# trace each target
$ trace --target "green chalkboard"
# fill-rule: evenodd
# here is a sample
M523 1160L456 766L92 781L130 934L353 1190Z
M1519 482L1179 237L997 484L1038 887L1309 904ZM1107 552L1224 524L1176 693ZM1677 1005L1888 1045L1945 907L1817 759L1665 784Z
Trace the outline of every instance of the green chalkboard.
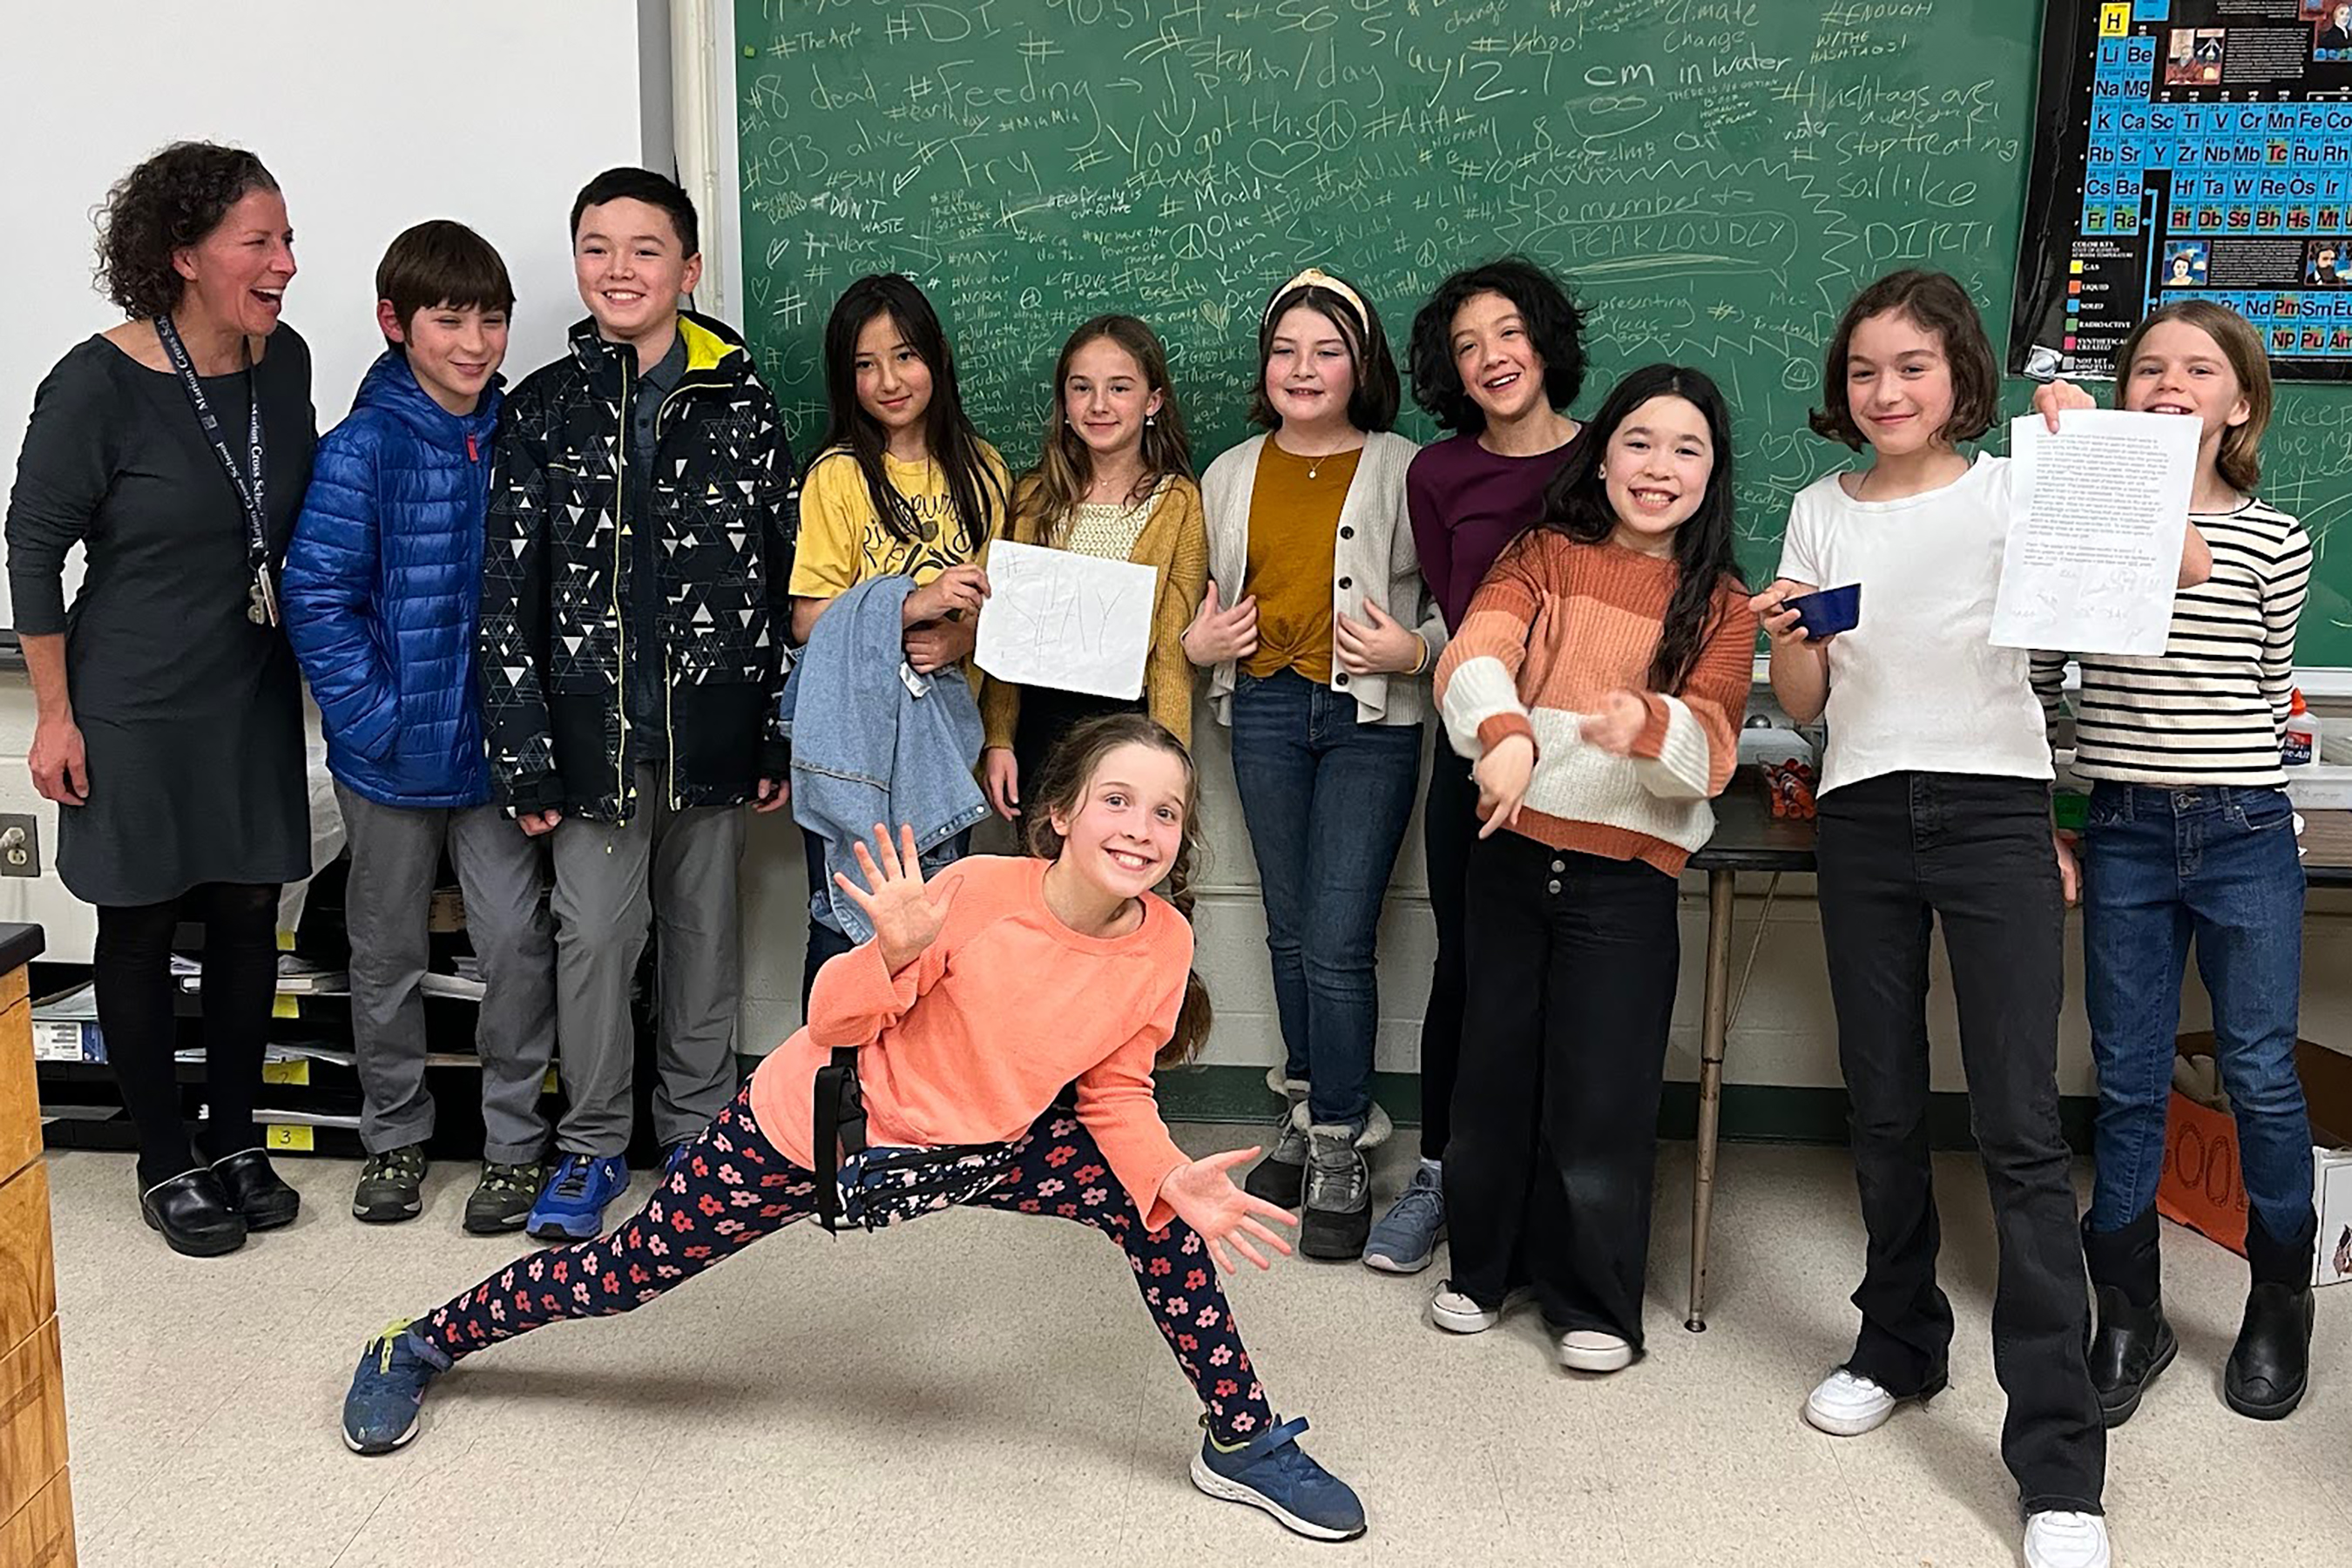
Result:
M973 417L1017 466L1034 457L1060 341L1087 314L1117 308L1143 315L1167 341L1202 463L1244 435L1256 311L1273 285L1313 263L1360 283L1398 342L1433 286L1458 265L1515 249L1558 268L1591 310L1588 409L1617 372L1660 358L1698 364L1718 378L1736 407L1744 562L1769 574L1790 495L1843 456L1806 430L1824 343L1842 305L1863 282L1901 265L1940 267L1969 283L2004 342L2032 123L2042 5L2025 0L738 0L738 98L746 327L800 442L813 440L824 418L818 342L831 300L856 275L902 269L921 282L949 322ZM2352 561L2327 569L2324 531L2352 502L2352 402L2330 389L2288 392L2268 446L2268 495L2321 534L2324 565L2305 628L2305 663L2352 664ZM1432 433L1414 410L1402 426L1419 439Z

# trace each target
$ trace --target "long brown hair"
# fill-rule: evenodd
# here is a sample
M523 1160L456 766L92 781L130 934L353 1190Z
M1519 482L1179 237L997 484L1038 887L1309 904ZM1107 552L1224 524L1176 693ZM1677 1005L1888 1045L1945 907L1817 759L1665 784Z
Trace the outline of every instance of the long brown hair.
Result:
M1190 923L1194 907L1193 870L1201 851L1198 772L1183 743L1169 730L1142 712L1121 712L1097 718L1076 726L1053 747L1024 806L1027 814L1026 847L1031 855L1049 860L1058 858L1065 841L1051 820L1057 814L1067 819L1080 809L1094 774L1107 754L1124 745L1138 744L1165 752L1184 763L1186 787L1182 829L1163 888L1167 901ZM1169 1067L1191 1062L1204 1044L1213 1018L1207 991L1196 969L1188 973L1184 996L1171 1038L1157 1053L1157 1066Z
M1109 339L1136 361L1150 391L1161 394L1161 405L1144 426L1141 442L1142 473L1126 500L1130 507L1142 503L1167 476L1193 477L1189 438L1175 395L1164 347L1147 323L1129 314L1103 314L1085 321L1066 341L1053 373L1038 461L1024 496L1024 510L1037 514L1039 542L1059 546L1093 481L1093 451L1067 420L1066 386L1075 355L1097 341Z
M2217 469L2224 483L2243 495L2253 496L2260 478L2259 445L2273 410L2274 396L2272 375L2262 341L2254 328L2239 313L2212 300L2189 300L2168 303L2149 313L2128 335L2116 355L2116 403L2122 408L2133 362L2146 335L2158 323L2174 321L2202 331L2212 340L2231 369L2250 414L2243 423L2225 429L2218 445Z

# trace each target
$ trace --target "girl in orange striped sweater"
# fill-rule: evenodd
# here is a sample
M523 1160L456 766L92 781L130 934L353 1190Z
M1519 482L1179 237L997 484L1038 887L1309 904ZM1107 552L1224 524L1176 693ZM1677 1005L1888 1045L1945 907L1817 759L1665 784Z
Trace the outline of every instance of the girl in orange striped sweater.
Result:
M1544 518L1506 550L1479 589L1436 670L1442 714L1458 753L1474 759L1484 825L1466 872L1468 997L1444 1181L1454 1271L1431 1301L1436 1325L1464 1334L1492 1327L1512 1290L1531 1287L1568 1368L1614 1373L1639 1356L1656 1122L1678 963L1676 877L1714 829L1708 801L1729 782L1751 672L1757 626L1733 552L1731 445L1727 411L1713 382L1698 371L1657 364L1631 374L1608 397L1547 492Z

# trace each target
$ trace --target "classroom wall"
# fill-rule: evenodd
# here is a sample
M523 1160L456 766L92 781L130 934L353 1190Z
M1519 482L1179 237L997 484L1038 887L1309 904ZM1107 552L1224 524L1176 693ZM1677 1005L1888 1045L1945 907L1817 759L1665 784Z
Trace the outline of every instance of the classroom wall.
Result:
M653 0L541 0L488 8L430 0L405 5L396 38L341 10L296 13L249 37L128 0L94 1L15 20L0 83L0 144L45 149L17 197L34 207L20 228L20 277L37 279L45 308L0 313L0 485L9 477L34 384L72 341L111 321L107 305L88 289L89 209L110 180L155 144L182 134L239 140L263 153L288 187L303 269L289 317L314 345L322 426L336 419L377 342L368 329L372 270L383 242L404 223L438 212L474 221L508 255L521 298L510 363L518 373L552 355L578 307L571 290L562 219L579 176L611 163L670 156L667 9ZM1766 932L1727 1059L1733 1083L1831 1087L1839 1080L1810 879L1791 878L1765 918L1760 878L1743 879L1734 974L1760 918ZM1254 875L1223 735L1203 713L1197 726L1210 859L1199 910L1200 963L1219 1006L1208 1062L1261 1067L1279 1058ZM753 817L743 872L743 1049L756 1055L797 1025L806 889L796 831L779 818ZM1408 836L1382 924L1380 1067L1412 1068L1433 946L1416 823ZM2305 1036L2352 1050L2352 900L2316 898L2306 934ZM494 148L477 139L472 117L445 127L410 121L396 138L383 130L414 98L396 72L401 39L422 40L450 58L436 97L478 75L504 109ZM33 710L22 674L0 674L0 812L37 812L46 866L55 847L55 809L35 798L24 765ZM0 879L0 919L42 921L55 959L85 958L94 927L54 877ZM1684 881L1684 976L1669 1073L1695 1078L1705 916L1702 879ZM143 47L104 58L121 111L89 120L88 39L135 35ZM2061 1085L2072 1094L2091 1087L2085 1035L2076 1002L2066 1016ZM1939 984L1934 1017L1938 1089L1960 1088L1947 985ZM722 279L741 279L732 213L704 219ZM236 74L271 85L250 102L220 101L209 85ZM2207 1026L2208 1007L2192 978L2184 999L2184 1029ZM720 314L740 321L740 289L719 295ZM716 147L722 170L732 169L732 133ZM721 33L709 54L725 61L730 39Z

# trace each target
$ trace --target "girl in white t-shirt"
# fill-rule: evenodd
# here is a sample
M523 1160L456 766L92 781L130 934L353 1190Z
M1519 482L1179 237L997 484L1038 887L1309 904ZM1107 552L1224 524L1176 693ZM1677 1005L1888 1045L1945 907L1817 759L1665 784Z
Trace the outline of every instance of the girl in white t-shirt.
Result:
M2051 759L2024 651L1991 646L1990 623L2009 517L2007 458L1958 452L1997 417L1998 366L1972 300L1946 275L1907 269L1871 284L1847 308L1828 350L1816 433L1872 455L1868 466L1827 476L1795 497L1777 581L1753 599L1771 640L1771 680L1780 703L1800 723L1828 718L1819 819L1819 899L1868 1248L1854 1352L1810 1394L1806 1421L1838 1436L1872 1431L1902 1402L1943 1389L1954 1316L1934 1277L1939 1230L1928 1165L1929 1053L1926 1016L1930 926L1941 922L1957 997L1972 1124L1991 1191L2000 1259L1992 1321L1997 1375L2009 1398L2002 1456L2022 1489L2028 1568L2104 1568L2109 1557L2101 1504L2105 1436L2084 1353L2088 1317L2068 1149L2059 1125L2054 1050L2063 990L2062 927L2075 873L2050 820ZM1788 599L1859 584L1860 624L1833 637L1810 640Z

